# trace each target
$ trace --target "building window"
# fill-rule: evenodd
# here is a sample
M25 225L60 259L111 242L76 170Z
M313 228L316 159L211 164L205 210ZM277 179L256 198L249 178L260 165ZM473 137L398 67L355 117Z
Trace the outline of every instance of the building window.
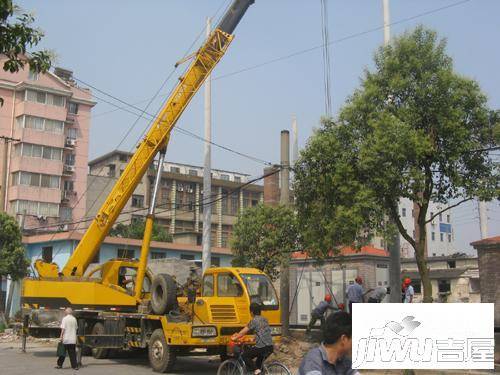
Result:
M108 177L115 177L116 173L116 166L113 164L109 164L108 167Z
M98 263L96 264L100 263L100 249L99 249L94 256L91 262L92 263Z
M456 268L456 261L454 260L452 261L447 261L448 268Z
M132 249L117 249L117 258L122 259L134 259L135 255L135 251Z
M230 176L226 174L220 174L220 179L223 180L228 181L230 180Z
M76 165L75 164L75 154L71 153L69 153L65 155L65 165L72 166Z
M415 280L412 280L412 284L415 293L420 294L421 292L421 280L417 279L413 279Z
M68 139L77 139L78 137L78 130L75 128L66 128L66 135Z
M450 216L448 213L446 216L446 222L449 223L450 223Z
M20 127L26 128L58 134L62 134L64 129L64 123L61 121L32 116L26 116L24 115L17 118L17 125Z
M435 241L435 232L431 232L431 237L432 241Z
M78 103L70 102L69 103L68 108L68 112L71 114L78 114L78 110L79 106Z
M438 292L441 293L449 293L451 290L451 285L449 280L438 280Z
M39 76L38 72L34 71L33 71L30 69L28 73L28 80L35 81L37 81L39 77Z
M73 191L74 189L74 181L70 180L65 180L64 183L63 187L65 191Z
M122 162L127 162L128 160L128 155L124 154L120 154L119 157L119 161Z
M175 167L171 166L170 168L170 172L173 173L181 174L180 173L180 169L179 167Z
M26 90L25 99L27 101L48 105L63 107L65 106L65 99L63 96L39 91L30 90Z
M207 275L203 278L202 291L202 296L205 297L212 297L214 294L214 276L212 275Z
M144 207L144 196L142 195L133 195L132 198L132 207L136 207L140 208Z
M198 176L198 171L194 169L189 169L188 174L192 176Z
M452 241L452 235L450 234L448 234L448 242L451 243Z
M72 208L70 207L60 207L60 220L63 222L68 222L72 220Z
M47 263L52 263L53 259L53 248L52 246L42 247L42 260Z
M415 211L416 210L412 209L412 217L415 217Z
M187 260L195 260L195 256L190 254L181 254L180 257L180 259Z
M154 251L152 252L151 253L151 259L162 259L166 258L166 253L164 252Z
M480 291L480 282L478 278L473 278L469 279L469 289L471 293L479 293Z
M442 213L440 213L439 216L439 221L442 222L443 221L442 218Z
M16 200L12 202L13 211L18 214L25 214L35 216L58 217L59 213L59 206L58 204L42 202L23 200Z
M247 191L243 191L243 208L254 207L258 205L259 204L260 196L260 192Z
M406 217L406 208L402 208L402 217Z
M440 241L443 242L444 242L444 234L442 233L440 233Z
M234 182L240 183L241 181L241 177L237 176L234 176Z
M215 267L220 267L220 257L218 257L212 256L211 259L211 265Z
M15 146L15 153L22 156L29 157L38 158L42 158L50 160L55 160L62 161L62 148L56 148L48 146L37 145L28 143L20 143Z
M27 172L23 171L19 171L12 174L12 185L22 185L38 187L51 188L60 189L60 177L55 175L49 175Z

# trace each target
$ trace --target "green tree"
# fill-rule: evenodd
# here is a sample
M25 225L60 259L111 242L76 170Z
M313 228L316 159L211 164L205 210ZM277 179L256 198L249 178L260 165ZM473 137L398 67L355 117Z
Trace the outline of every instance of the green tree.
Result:
M452 60L445 52L446 41L438 40L435 32L419 27L412 32L402 35L389 46L379 49L375 56L375 68L371 71L366 70L360 86L348 100L336 121L326 120L311 138L295 168L295 188L299 224L304 242L315 256L324 256L340 245L352 244L361 245L370 241L372 235L397 229L413 248L423 285L424 301L432 301L432 292L425 255L426 225L441 213L475 197L487 200L498 196L499 170L483 149L491 144L490 112L486 104L486 98L476 82L453 72ZM404 228L397 205L400 198L407 198L416 203L417 238ZM438 202L447 206L440 212L428 213L429 202ZM395 224L395 228L388 225L387 220Z
M51 62L51 53L45 50L37 51L30 51L30 49L37 45L45 34L41 30L33 26L34 18L31 14L24 12L10 0L0 0L0 54L7 57L2 69L13 73L18 71L28 64L31 70L37 72L45 72L50 68ZM4 103L0 97L0 105Z
M119 223L110 231L109 235L115 237L129 238L138 239L142 239L144 234L145 224L145 220L137 220L132 223L127 225ZM172 242L172 237L165 228L161 226L156 223L153 224L152 239L153 241L166 242Z
M18 280L26 275L29 263L25 256L25 250L22 244L22 236L20 228L15 219L7 214L2 212L0 215L0 279L9 275L14 280Z
M285 257L289 257L291 252L297 249L297 222L295 213L291 208L283 206L270 206L258 205L258 206L244 210L233 229L233 234L231 242L231 247L235 257L233 261L233 266L248 266L257 268L263 271L274 279L279 275L278 267Z

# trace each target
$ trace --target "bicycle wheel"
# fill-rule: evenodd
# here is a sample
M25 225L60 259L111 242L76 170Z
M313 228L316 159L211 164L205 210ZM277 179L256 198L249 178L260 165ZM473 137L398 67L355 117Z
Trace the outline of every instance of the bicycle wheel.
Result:
M221 364L218 369L217 374L218 375L244 375L244 370L242 366L237 361L233 359L229 359L221 363Z
M290 371L286 366L279 362L269 362L271 363L264 364L264 369L263 373L267 375L291 375Z

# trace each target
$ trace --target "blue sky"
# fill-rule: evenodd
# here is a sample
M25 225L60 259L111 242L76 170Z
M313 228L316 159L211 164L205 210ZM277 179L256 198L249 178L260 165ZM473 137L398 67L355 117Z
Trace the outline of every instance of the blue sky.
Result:
M206 17L214 15L229 0L157 0L141 1L123 0L49 1L24 0L16 2L23 8L34 12L37 24L46 34L42 46L56 51L58 65L73 70L76 77L139 107L144 107L204 27ZM259 158L273 162L279 162L279 134L281 129L290 128L292 114L297 116L299 127L299 146L303 147L324 111L323 75L321 48L244 72L213 80L213 141ZM397 22L452 4L458 5L393 25L392 36L421 24L431 27L448 40L448 52L453 58L458 72L477 80L488 97L491 107L500 109L500 50L495 46L500 38L499 22L500 2L495 0L450 1L446 0L391 0L391 22ZM321 44L320 0L256 0L237 29L236 37L227 54L213 73L215 78ZM371 67L373 54L383 41L383 30L378 30L335 43L331 47L333 98L335 113L357 85L364 69ZM329 0L330 40L336 40L382 26L382 0ZM98 100L92 120L90 151L91 158L114 149L137 117ZM202 164L203 142L176 132L172 137L166 158L172 161L194 164ZM213 167L241 171L258 177L264 165L213 147ZM468 242L480 238L473 208L471 204L457 209L456 244L467 250ZM203 96L198 94L177 125L200 135L203 135ZM120 149L132 150L148 122L141 119ZM496 203L490 206L490 234L500 234L500 206ZM156 111L183 70L178 70L147 111ZM95 93L101 98L108 100L103 94Z

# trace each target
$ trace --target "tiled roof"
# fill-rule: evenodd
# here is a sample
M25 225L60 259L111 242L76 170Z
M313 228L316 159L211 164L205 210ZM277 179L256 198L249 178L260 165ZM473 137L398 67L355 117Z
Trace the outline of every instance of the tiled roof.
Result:
M346 247L342 248L338 254L331 252L331 256L339 256L366 255L377 256L388 257L389 253L387 250L376 248L372 246L364 246L360 249L356 249L351 247ZM292 259L305 259L309 256L304 252L296 252L292 254Z
M496 245L500 246L500 236L494 236L496 237L491 237L487 238L477 241L471 243L470 245L471 245L474 247L486 247L484 246L490 247L488 246Z

